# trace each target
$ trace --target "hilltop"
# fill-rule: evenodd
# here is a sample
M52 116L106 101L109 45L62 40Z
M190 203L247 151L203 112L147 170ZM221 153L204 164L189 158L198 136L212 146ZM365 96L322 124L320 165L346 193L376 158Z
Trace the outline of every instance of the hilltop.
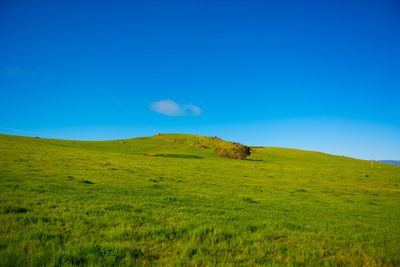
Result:
M400 167L386 164L371 164L367 161L315 152L291 149L253 147L251 156L244 161L216 156L214 150L216 143L224 141L217 138L182 134L165 134L147 137L108 141L73 141L0 135L0 224L0 266L49 265L180 265L213 265L217 264L248 265L400 265Z

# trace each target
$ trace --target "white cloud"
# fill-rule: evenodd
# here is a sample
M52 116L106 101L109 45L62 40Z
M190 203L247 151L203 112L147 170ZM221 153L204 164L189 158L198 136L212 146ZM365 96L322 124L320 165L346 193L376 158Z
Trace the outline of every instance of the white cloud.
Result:
M150 104L150 109L158 113L163 114L169 116L180 116L184 115L184 111L179 104L178 104L171 100L162 100L160 101L154 102Z
M192 115L199 115L203 112L199 107L192 104L186 104L188 105L184 105L184 107L183 107L185 111L186 111Z
M158 113L163 114L169 116L177 116L194 115L196 116L201 114L203 112L202 111L199 107L192 104L187 104L182 106L179 104L171 100L160 100L162 101L152 102L150 105L150 110L152 110Z

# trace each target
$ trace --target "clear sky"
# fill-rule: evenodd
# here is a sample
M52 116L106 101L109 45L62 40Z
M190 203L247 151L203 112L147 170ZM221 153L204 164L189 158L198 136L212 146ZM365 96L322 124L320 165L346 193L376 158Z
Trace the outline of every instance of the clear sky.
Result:
M387 159L400 160L400 4L399 0L255 1L163 1L40 1L1 0L0 5L0 133L67 139L98 140L128 138L155 134L159 132L200 134L220 137L250 145L287 147L313 150L365 159Z

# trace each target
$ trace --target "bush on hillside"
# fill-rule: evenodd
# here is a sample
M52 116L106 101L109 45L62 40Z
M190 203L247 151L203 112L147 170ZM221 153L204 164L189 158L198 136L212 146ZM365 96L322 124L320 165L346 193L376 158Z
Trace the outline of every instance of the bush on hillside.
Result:
M189 146L193 146L193 147L205 149L209 149L209 147L205 145L195 143L191 143L190 145L189 143Z
M216 155L230 158L243 160L244 159L251 154L251 152L250 147L237 143L231 142L233 143L221 143L215 146L215 153Z

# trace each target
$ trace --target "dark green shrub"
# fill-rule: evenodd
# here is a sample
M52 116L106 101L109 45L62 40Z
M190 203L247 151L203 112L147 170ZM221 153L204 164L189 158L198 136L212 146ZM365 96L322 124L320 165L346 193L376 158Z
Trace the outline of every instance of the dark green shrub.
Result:
M243 160L244 159L251 154L251 152L250 147L243 145L239 143L233 143L235 142L230 143L226 142L227 143L221 143L215 146L215 154L221 156L230 158Z

